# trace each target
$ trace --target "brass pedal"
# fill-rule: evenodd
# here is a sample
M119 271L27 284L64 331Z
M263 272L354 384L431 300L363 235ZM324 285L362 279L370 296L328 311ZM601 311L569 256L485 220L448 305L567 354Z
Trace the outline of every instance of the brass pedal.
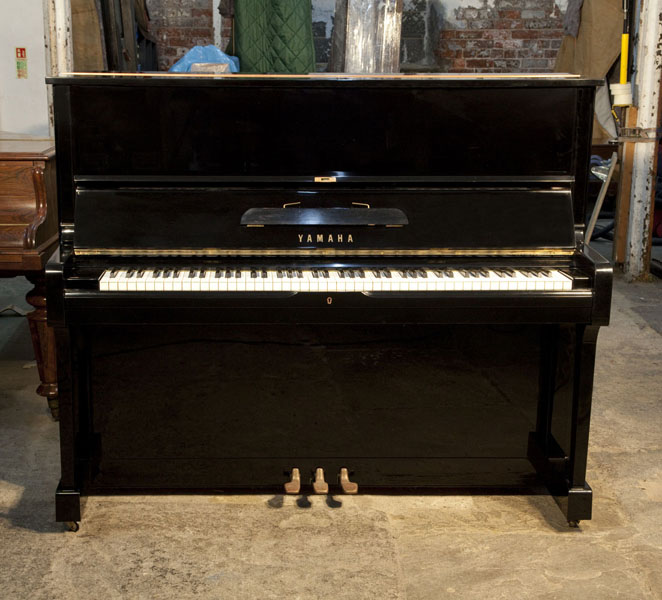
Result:
M315 477L313 483L313 489L316 494L328 494L329 487L324 478L324 470L321 468L317 468L315 472Z
M290 494L297 494L300 492L301 484L300 476L300 472L298 468L293 468L291 472L291 480L284 484L285 493Z
M341 468L340 473L340 484L342 489L345 494L358 494L358 484L349 480L349 474L347 468Z

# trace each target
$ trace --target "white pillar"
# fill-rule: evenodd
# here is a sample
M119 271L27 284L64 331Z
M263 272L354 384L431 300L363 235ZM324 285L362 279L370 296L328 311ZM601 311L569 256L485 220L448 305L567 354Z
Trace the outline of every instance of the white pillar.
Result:
M213 0L212 3L213 27L214 35L214 45L223 51L226 51L222 43L222 17L219 11L219 0Z
M73 71L73 52L71 8L70 0L43 0L44 14L44 38L46 57L46 68L48 75L53 76ZM51 136L53 133L53 119L52 90L49 85L48 91L49 111L49 125Z
M629 280L642 278L648 275L650 263L650 241L652 222L652 201L655 183L654 177L657 154L657 144L653 142L637 142L635 146L632 174L631 201L628 229L627 246L624 269ZM637 127L650 132L654 136L653 132L658 125L658 109L662 72L662 0L642 0L638 32L637 57L637 66L635 80L635 103L638 108Z

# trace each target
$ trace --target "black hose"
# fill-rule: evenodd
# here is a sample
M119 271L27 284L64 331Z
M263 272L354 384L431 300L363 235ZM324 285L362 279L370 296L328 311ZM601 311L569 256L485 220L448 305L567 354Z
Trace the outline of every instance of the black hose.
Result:
M594 229L593 234L592 232L591 240L597 239L601 237L606 237L605 234L609 233L614 229L615 221L611 219L606 225L599 229Z

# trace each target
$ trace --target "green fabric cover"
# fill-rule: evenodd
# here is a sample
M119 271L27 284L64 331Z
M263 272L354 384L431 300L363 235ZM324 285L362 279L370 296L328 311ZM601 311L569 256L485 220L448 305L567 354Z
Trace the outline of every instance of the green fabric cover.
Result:
M235 19L234 32L236 53L240 60L240 68L242 73L286 73L303 74L315 71L315 59L312 26L311 0L237 0L235 4Z

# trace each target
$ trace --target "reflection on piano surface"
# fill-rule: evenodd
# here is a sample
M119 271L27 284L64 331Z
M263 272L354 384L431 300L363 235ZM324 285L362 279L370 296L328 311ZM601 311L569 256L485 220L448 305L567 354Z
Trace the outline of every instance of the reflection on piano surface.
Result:
M591 517L592 492L585 480L595 347L598 329L609 322L611 267L582 240L595 81L557 75L546 77L224 77L212 78L77 76L54 78L61 228L60 251L48 265L50 319L58 339L62 474L55 500L58 521L80 520L80 495L121 491L284 490L288 493L489 489L535 490L544 482L571 523Z

